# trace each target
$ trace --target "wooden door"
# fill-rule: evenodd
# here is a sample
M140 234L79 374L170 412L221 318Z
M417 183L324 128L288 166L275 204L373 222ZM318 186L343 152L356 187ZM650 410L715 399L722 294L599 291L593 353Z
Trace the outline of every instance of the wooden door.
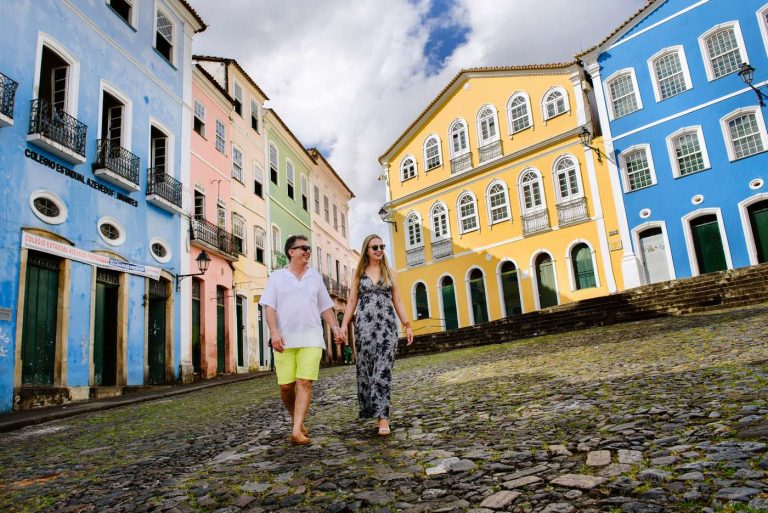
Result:
M720 230L719 223L716 216L712 214L698 217L690 223L695 252L696 257L700 274L721 271L727 269L727 265Z
M201 314L200 291L200 281L193 278L192 287L192 357L193 369L195 373L202 374L201 359L201 343L200 330Z
M536 274L540 308L546 308L558 304L553 262L548 255L543 254L536 258Z
M22 385L53 385L54 375L59 275L59 260L43 254L29 251L27 265L22 338Z
M244 332L245 330L243 306L243 300L241 296L236 296L236 318L237 340L237 365L241 367L245 365L244 358L245 353L244 342Z
M217 307L216 311L217 313L217 373L221 373L225 372L225 303L225 290L221 287L217 287L217 295L216 299Z
M758 264L768 262L768 199L751 205L748 209L753 238L755 244Z
M94 348L93 353L94 375L94 386L115 386L117 382L117 336L118 326L117 319L118 307L119 273L102 269L97 269L96 297L94 321Z
M662 230L660 227L646 229L639 234L640 243L640 248L646 281L649 284L671 280L671 273L669 268L667 250Z
M518 275L515 265L511 262L507 261L502 264L501 271L501 280L505 317L509 317L522 313L522 306L519 292Z
M167 282L162 280L158 281L150 280L150 286L148 320L148 353L149 383L154 385L163 384L165 380L166 330L166 324Z
M459 328L457 308L455 297L454 285L452 281L448 282L444 282L441 291L443 302L443 317L445 324L445 330L453 330Z

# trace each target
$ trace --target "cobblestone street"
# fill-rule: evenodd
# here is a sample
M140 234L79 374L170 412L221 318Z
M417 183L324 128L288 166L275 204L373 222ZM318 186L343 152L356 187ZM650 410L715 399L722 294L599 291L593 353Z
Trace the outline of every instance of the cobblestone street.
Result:
M0 511L95 512L161 511L248 512L276 511L465 512L610 512L615 513L768 511L768 305L627 324L397 361L396 367L391 438L378 439L373 422L358 421L353 367L323 370L307 424L314 444L295 448L288 443L289 426L272 377L209 389L171 399L84 415L0 435Z

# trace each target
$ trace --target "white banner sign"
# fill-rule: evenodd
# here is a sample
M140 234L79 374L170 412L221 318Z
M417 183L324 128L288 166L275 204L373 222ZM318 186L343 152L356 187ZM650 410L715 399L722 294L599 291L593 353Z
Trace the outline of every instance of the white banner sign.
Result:
M83 250L42 237L25 232L23 232L22 247L58 256L102 268L148 277L154 280L159 280L160 274L160 269L155 267L131 263L113 259L107 256Z

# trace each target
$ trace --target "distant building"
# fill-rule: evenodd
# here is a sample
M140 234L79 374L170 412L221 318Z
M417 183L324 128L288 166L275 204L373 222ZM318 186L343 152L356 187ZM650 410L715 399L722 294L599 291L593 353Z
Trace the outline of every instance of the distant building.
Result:
M743 63L750 63L754 71L754 86L760 88L768 84L768 4L763 0L724 1L667 0L650 2L598 45L579 56L594 83L613 187L626 212L621 240L638 262L636 277L624 276L628 286L686 277L768 261L768 193L764 182L768 179L768 139L761 102L738 74Z

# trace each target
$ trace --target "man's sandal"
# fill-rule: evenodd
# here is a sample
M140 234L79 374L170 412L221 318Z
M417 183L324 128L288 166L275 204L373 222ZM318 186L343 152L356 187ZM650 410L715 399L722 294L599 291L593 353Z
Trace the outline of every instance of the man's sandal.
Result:
M378 436L382 437L386 437L390 435L391 434L391 430L389 426L380 426L378 429Z

